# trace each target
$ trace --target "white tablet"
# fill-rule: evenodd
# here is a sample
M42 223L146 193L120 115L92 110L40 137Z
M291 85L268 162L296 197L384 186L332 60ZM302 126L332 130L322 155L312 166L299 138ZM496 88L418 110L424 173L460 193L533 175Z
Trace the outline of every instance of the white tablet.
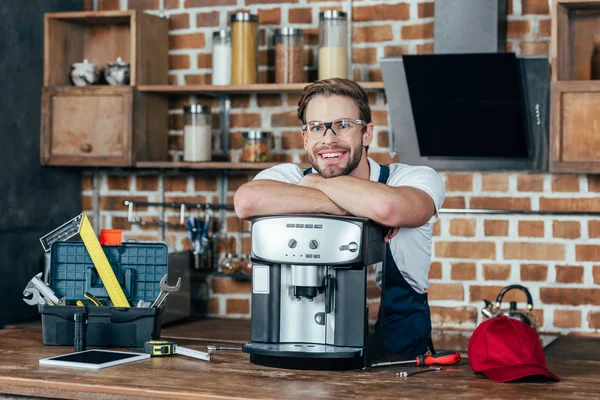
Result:
M131 362L149 358L150 354L96 349L85 350L85 351L66 354L64 355L40 359L40 365L74 368L92 369L95 370L108 367Z

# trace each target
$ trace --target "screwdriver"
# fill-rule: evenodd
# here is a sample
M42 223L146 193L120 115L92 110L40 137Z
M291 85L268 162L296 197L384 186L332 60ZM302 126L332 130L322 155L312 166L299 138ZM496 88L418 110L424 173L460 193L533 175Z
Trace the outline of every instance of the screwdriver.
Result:
M459 352L446 351L444 352L439 352L434 355L421 355L417 356L415 360L401 361L396 361L376 363L372 364L371 367L388 366L392 365L409 364L413 364L417 366L428 365L453 365L458 363L462 359Z

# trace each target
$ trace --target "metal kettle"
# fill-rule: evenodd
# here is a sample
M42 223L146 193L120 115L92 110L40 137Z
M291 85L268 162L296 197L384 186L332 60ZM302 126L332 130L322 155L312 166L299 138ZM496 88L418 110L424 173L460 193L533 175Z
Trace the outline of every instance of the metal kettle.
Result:
M533 308L533 303L531 295L526 287L519 285L509 285L501 290L498 295L494 303L484 299L485 306L481 311L484 316L488 318L493 318L502 315L519 320L535 329L537 328L537 321L535 317L531 312ZM502 309L501 307L502 299L507 292L514 289L522 290L526 294L527 301L526 310L517 310L517 303L513 301L510 305L509 309Z

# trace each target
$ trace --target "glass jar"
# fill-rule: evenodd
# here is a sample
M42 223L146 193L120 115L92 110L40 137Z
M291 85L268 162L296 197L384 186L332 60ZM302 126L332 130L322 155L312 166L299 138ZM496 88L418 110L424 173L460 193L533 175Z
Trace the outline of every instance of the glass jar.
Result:
M226 29L221 29L213 32L212 77L212 85L229 85L231 82L231 67L232 59L231 32Z
M304 71L304 45L303 30L297 28L285 27L275 31L274 39L275 45L275 79L276 83L301 83L306 81Z
M243 148L242 161L247 162L266 162L270 161L270 150L272 147L273 138L271 132L257 131L249 131L243 133Z
M191 105L184 107L184 161L191 162L197 162L210 161L212 154L212 128L211 107L203 105Z
M258 16L245 12L241 12L231 15L231 31L232 53L231 84L252 84L257 83L258 69Z
M318 80L338 77L341 78L348 78L348 60L347 37L347 13L333 10L327 10L319 14L319 37L318 60Z

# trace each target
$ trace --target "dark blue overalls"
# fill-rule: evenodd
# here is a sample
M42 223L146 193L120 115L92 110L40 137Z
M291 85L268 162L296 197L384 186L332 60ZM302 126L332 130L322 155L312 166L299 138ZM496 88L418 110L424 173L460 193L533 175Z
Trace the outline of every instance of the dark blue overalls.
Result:
M384 332L384 346L385 352L403 355L411 358L425 353L429 350L435 354L431 338L431 316L426 293L421 294L415 291L409 283L405 280L393 259L389 243L386 246L386 266L384 311L385 315ZM379 183L386 184L390 173L389 167L385 165L380 165ZM313 169L309 168L304 171L304 175L310 174Z

